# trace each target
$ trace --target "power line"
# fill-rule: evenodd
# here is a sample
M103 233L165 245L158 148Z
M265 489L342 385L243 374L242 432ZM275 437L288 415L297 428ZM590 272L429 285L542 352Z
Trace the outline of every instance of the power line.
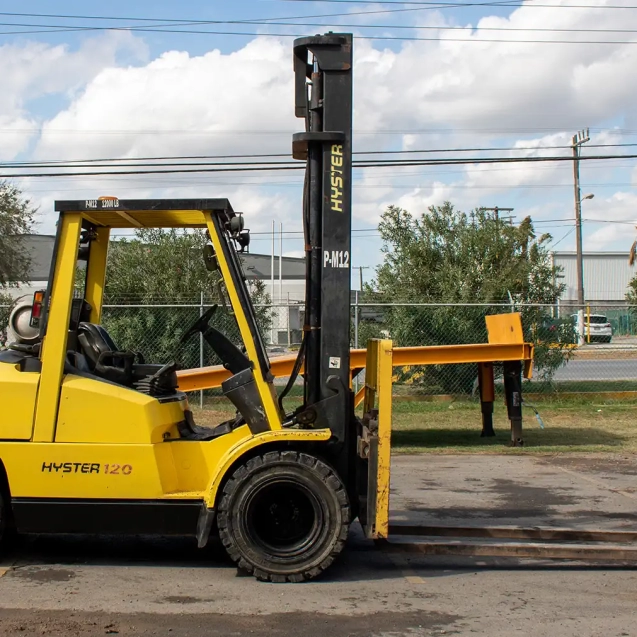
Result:
M190 24L229 24L275 26L318 26L326 29L331 27L365 29L377 28L388 29L426 29L441 30L500 31L566 33L636 33L636 30L622 29L554 29L542 28L486 27L434 26L426 25L422 26L339 24L299 22L283 22L272 19L224 21L186 21L180 20L158 24L114 26L48 25L24 23L0 23L0 25L32 29L0 32L1 35L25 35L43 33L52 33L88 31L123 31L186 34L222 35L255 37L259 36L290 37L298 37L304 34L197 30L182 28ZM357 39L389 41L434 41L557 44L636 44L635 40L560 40L469 38L427 37L380 35L357 35ZM498 3L488 3L492 7ZM0 15L20 15L4 13ZM293 18L283 18L288 21ZM166 28L172 26L181 28ZM356 15L349 13L344 15Z
M135 175L158 174L237 172L250 172L292 170L305 170L305 165L294 164L280 165L282 162L263 162L257 166L237 164L227 164L221 167L217 166L212 168L198 166L194 168L181 167L158 170L154 168L150 169L119 171L113 170L107 171L75 172L0 174L0 178L16 178L65 177L115 175ZM573 161L572 157L562 156L551 157L515 157L415 160L393 160L365 161L353 162L354 168L399 167L451 165L463 165L470 164L474 165L498 163L528 163ZM605 155L580 157L579 161L628 159L637 158L637 154L623 155ZM65 168L59 164L56 168Z
M175 22L157 25L151 24L140 26L83 26L61 25L47 25L26 23L0 22L0 26L28 28L43 28L37 33L79 31L124 30L137 30L166 32L166 26L173 26L177 27L200 24L236 24L274 26L301 26L327 28L334 25L340 28L365 29L380 29L448 31L464 31L477 32L484 31L507 32L581 33L619 33L626 34L637 33L637 29L594 29L572 28L518 27L493 27L471 26L435 25L408 25L362 24L339 23L335 25L330 23L273 21L274 19L267 22L260 20L188 22ZM15 34L36 33L32 31L15 31ZM182 33L187 33L182 29L178 29L169 32Z
M556 242L554 242L547 247L552 247L553 249L566 238L570 235L575 231L575 227L573 226Z
M240 135L281 135L290 136L297 131L293 129L275 129L271 130L253 129L227 129L222 131L201 129L135 129L131 128L123 129L56 129L46 130L47 134L77 134L84 135L88 133L95 134L149 134L153 135L166 134L183 134L235 136ZM354 135L403 135L407 134L430 135L438 135L450 133L470 133L476 135L498 135L554 133L564 133L563 128L551 127L540 127L518 128L452 128L404 129L354 129ZM637 129L603 128L595 128L591 127L589 131L597 133L607 133L629 136L637 136ZM31 133L42 132L40 127L28 128L0 128L0 133ZM570 146L548 146L544 147L529 147L529 150L557 148L570 148ZM450 149L440 149L445 152Z
M437 7L419 7L413 8L388 9L365 11L284 17L264 18L249 21L239 20L222 21L206 20L127 17L52 14L20 13L14 12L0 12L0 15L23 17L63 18L76 19L144 21L152 20L164 24L168 23L185 25L200 24L255 24L268 25L277 20L312 19L316 18L337 17L377 14L389 14L429 10ZM151 25L142 28L130 27L95 27L69 26L53 25L46 30L13 32L19 34L97 30L107 29L116 30L126 30L155 31L155 27ZM476 6L484 5L489 6L508 5L510 0L505 0L501 2L471 3ZM225 33L201 32L205 33L227 35L263 35L229 32ZM297 35L281 34L287 37L298 37ZM182 30L175 30L176 33L189 33ZM43 25L32 25L37 28ZM171 32L165 30L155 32Z
M27 167L41 167L65 165L67 167L75 167L75 165L96 164L111 162L145 162L220 159L233 159L282 158L290 158L290 153L282 153L272 154L242 154L220 155L163 156L143 157L97 158L86 159L25 161L0 162L0 168ZM486 147L443 149L445 148L427 149L355 151L352 155L387 155L410 154L451 153L509 151L531 151L564 149L571 148L567 144L557 146L502 147ZM637 143L621 143L617 144L591 144L588 148L605 148L636 147ZM137 164L118 163L117 166L132 166ZM152 164L157 166L173 164ZM259 164L263 162L244 162Z
M585 218L582 220L591 223L607 223L627 225L635 225L635 221L627 221L615 220L603 219L605 220L597 219L591 219Z
M416 8L407 8L374 10L312 15L288 16L256 19L251 21L266 24L278 20L311 19L329 17L345 17L358 15L387 14L432 10L446 6L462 8L470 6L511 6L511 0L500 0L502 1L476 2L462 4L444 3L432 3L433 7L420 6ZM0 15L20 17L30 17L98 20L107 21L121 20L136 21L152 21L160 23L207 24L242 24L248 22L244 20L221 21L217 20L201 20L186 18L168 18L117 16L94 16L71 14L51 14L8 12L0 12ZM402 5L407 3L393 3Z
M562 239L552 245L556 245L563 239L574 231L574 226L570 223L563 222L572 222L575 218L565 218L563 219L532 219L533 226L556 223L551 228L567 227L570 229ZM351 231L354 239L369 238L377 237L381 234L379 228L356 228ZM258 237L254 240L266 240L273 235L272 231L250 231L251 236ZM284 235L293 240L296 238L303 239L303 230L283 231ZM598 220L586 219L587 222L600 224L607 223L617 223L629 225L634 225L634 222L629 222L605 220ZM133 228L129 233L115 232L111 232L109 236L134 237ZM277 236L281 234L278 230L273 234Z
M511 6L529 8L575 8L598 9L635 9L637 6L617 5L571 5L543 4L535 3L529 4L512 0L500 2L463 3L416 1L408 1L380 1L375 4L391 6L392 5L437 5L433 8L462 8L470 6ZM324 4L369 4L371 0L280 0L286 2L320 2Z
M529 44L584 45L596 44L603 45L628 45L637 44L637 40L558 40L475 38L421 37L379 35L357 35L357 40L413 42L421 41L428 42L488 43ZM27 35L45 33L58 33L72 31L80 31L119 30L139 32L166 33L188 35L215 35L253 37L267 37L292 38L304 37L304 33L269 33L226 31L218 31L183 29L175 29L140 27L92 27L52 28L42 30L14 31L1 31L0 35ZM331 25L327 25L322 25L325 29Z

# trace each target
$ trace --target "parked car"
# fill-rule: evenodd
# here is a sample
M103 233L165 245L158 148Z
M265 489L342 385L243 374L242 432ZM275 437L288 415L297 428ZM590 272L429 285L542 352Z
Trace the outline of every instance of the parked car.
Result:
M611 343L613 333L611 324L606 315L596 314L584 314L584 330L585 340L588 341L590 336L590 342L600 342ZM578 332L578 315L573 313L572 317L574 325L574 331L577 336Z

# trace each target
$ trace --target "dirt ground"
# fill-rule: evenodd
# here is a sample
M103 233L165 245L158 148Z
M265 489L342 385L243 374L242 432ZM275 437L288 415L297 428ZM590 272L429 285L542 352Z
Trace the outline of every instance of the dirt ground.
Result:
M405 556L381 552L353 527L347 550L323 579L305 584L263 584L238 573L216 546L200 552L189 539L35 537L21 538L4 553L0 568L0 635L5 636L85 637L101 635L172 635L176 636L261 635L319 637L374 636L382 637L450 635L490 636L530 635L540 637L637 636L637 571L630 565L593 564L506 559ZM637 456L616 454L547 456L445 455L397 456L393 464L392 519L427 524L541 526L628 530L637 525Z

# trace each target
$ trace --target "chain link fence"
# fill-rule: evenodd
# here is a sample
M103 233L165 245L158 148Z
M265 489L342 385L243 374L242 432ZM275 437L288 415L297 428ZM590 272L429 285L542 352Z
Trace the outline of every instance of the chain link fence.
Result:
M533 342L536 348L534 378L526 387L527 392L546 392L637 391L637 315L626 305L589 305L584 308L584 345L578 345L577 305L537 305L376 303L360 302L356 296L352 305L352 347L364 347L368 339L374 337L391 338L396 346L450 345L487 342L485 315L519 310L522 314L525 340ZM183 369L213 365L220 362L199 335L183 343L178 342L188 327L211 306L211 301L201 297L189 303L164 301L151 304L112 301L104 307L102 322L119 348L140 352L148 362L176 361ZM414 367L395 370L395 392L419 395L470 395L476 391L477 366L467 364ZM256 307L259 327L272 356L295 353L301 343L304 314L303 303L290 303ZM240 339L235 319L228 310L219 307L209 323L238 343ZM10 308L4 304L0 308L0 342L4 343Z
M414 304L386 304L358 303L353 306L354 345L363 347L369 337L390 337L396 346L451 345L487 342L485 315L515 311L521 313L525 340L535 344L534 379L526 384L526 391L545 393L550 392L637 391L637 322L631 308L625 305L589 305L585 306L582 327L584 344L579 345L578 306L574 305ZM397 369L394 380L399 391L421 394L469 395L477 391L477 372L475 364L417 367Z

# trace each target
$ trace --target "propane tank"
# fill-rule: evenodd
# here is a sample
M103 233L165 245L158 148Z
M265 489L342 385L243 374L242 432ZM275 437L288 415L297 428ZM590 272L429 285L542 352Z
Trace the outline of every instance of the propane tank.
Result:
M13 343L33 344L39 341L39 328L31 326L32 300L25 296L16 300L15 306L10 314L7 335L8 344Z

